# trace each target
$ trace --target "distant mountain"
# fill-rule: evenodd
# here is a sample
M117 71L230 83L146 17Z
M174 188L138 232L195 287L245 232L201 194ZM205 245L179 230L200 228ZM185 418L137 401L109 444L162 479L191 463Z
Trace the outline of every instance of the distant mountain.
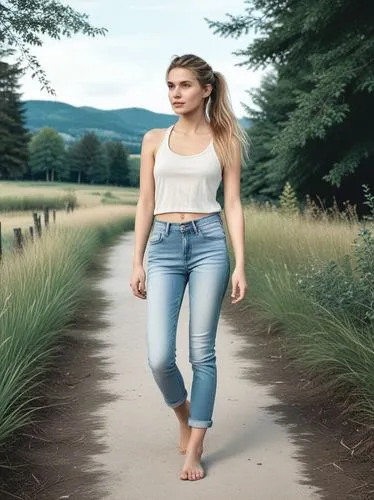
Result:
M93 131L102 139L112 139L121 140L131 153L139 153L143 136L146 131L153 128L167 128L178 120L176 115L156 113L142 108L128 108L112 110L103 110L85 106L77 107L62 102L38 100L24 101L26 111L27 127L33 132L47 126L55 128L63 137L66 142L71 142L83 135L87 130ZM251 125L249 120L242 118L239 122L246 128Z

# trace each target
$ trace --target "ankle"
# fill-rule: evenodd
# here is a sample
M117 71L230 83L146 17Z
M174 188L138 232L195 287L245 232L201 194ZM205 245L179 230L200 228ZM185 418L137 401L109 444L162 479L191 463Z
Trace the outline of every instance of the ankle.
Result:
M186 427L190 427L188 426L189 410L189 403L187 400L178 407L174 409L176 415L181 426Z
M193 453L201 453L203 450L203 444L200 442L191 442L191 438L190 440L187 447L187 451Z

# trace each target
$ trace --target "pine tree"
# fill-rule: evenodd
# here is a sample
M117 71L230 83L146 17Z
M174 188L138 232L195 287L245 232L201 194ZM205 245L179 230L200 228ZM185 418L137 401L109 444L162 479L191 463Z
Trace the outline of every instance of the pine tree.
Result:
M299 213L298 205L298 201L295 193L290 183L287 181L281 194L279 199L280 207L282 212L288 215L294 215Z
M293 93L296 105L283 122L280 131L272 137L274 157L269 167L279 168L284 178L289 179L300 195L316 193L341 200L362 201L363 195L358 199L358 190L361 185L372 181L372 164L374 157L374 139L372 133L374 126L374 9L371 2L357 2L353 0L298 0L246 0L245 15L230 16L227 22L206 21L220 35L238 37L255 28L257 37L245 48L234 53L244 59L239 63L251 69L276 65L291 80L295 82Z
M28 133L25 127L25 111L20 99L22 95L18 92L20 87L19 80L22 74L22 71L17 64L8 64L4 59L10 55L9 51L0 51L0 177L7 178L16 178L22 176L26 169L28 158L28 144L29 138Z
M286 176L276 161L276 155L274 151L274 139L280 132L283 123L287 118L288 114L295 108L295 99L293 95L294 81L283 76L281 68L278 68L278 72L272 71L265 76L260 87L250 92L254 106L244 106L247 116L252 120L252 125L248 131L251 143L250 164L243 170L242 188L244 198L254 198L258 201L275 200L279 198Z

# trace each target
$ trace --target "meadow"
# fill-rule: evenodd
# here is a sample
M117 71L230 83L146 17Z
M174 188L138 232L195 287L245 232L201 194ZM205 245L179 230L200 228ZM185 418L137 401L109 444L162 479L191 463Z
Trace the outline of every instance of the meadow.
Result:
M323 396L327 406L336 405L339 414L344 414L349 421L363 424L362 438L354 453L373 452L372 422L374 414L374 244L372 219L359 221L351 208L345 213L306 209L303 213L288 213L274 207L249 205L245 207L246 235L246 273L249 287L248 300L270 324L268 334L281 333L285 343L284 351L287 358L304 372L305 386L317 397ZM371 209L374 216L374 204Z
M46 198L50 200L63 198L66 188L71 192L71 186L50 186L0 183L0 203L4 211L0 211L5 247L0 267L0 451L6 451L17 433L36 418L42 396L42 385L53 362L59 339L69 326L82 301L89 291L85 278L99 248L114 241L117 236L133 228L135 211L134 190L127 190L104 186L85 186L73 187L78 207L68 213L64 209L56 210L56 224L51 219L48 230L42 225L42 238L35 238L33 243L27 238L22 252L12 252L12 227L22 227L26 232L32 223L31 212L11 211L14 205L6 206L4 199L15 198L32 201L40 210ZM117 203L101 203L106 198L121 200Z
M111 217L111 214L125 214L128 210L134 212L138 194L138 190L134 188L123 188L114 186L98 185L93 186L84 184L80 185L65 183L27 182L0 182L0 221L2 229L3 251L11 250L13 242L13 228L20 227L24 235L28 234L29 226L33 224L32 217L32 211L40 211L46 206L56 210L56 219L59 225L64 224L87 224L89 220L93 220L97 217ZM66 213L66 202L70 202L73 207L79 207L79 216L77 211ZM49 218L52 224L52 212ZM107 207L106 211L101 208Z
M18 208L17 201L22 210L21 200L29 199L37 199L46 200L50 199L56 202L64 197L75 194L79 197L79 206L84 207L96 206L107 202L106 198L112 198L113 203L122 203L131 204L137 199L138 193L138 188L126 188L114 186L101 185L73 184L69 183L33 182L24 181L20 182L0 182L0 212L13 211Z

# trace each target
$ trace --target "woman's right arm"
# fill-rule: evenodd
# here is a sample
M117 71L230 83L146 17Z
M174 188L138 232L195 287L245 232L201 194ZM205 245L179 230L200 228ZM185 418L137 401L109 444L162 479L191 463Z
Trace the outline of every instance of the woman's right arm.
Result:
M135 295L140 298L145 298L145 275L143 267L143 261L145 250L153 220L153 215L155 203L155 192L153 172L154 162L154 153L157 143L157 130L153 130L147 131L143 138L140 159L140 165L139 186L140 190L137 205L135 219L135 240L133 256L133 274L131 282L131 286Z

